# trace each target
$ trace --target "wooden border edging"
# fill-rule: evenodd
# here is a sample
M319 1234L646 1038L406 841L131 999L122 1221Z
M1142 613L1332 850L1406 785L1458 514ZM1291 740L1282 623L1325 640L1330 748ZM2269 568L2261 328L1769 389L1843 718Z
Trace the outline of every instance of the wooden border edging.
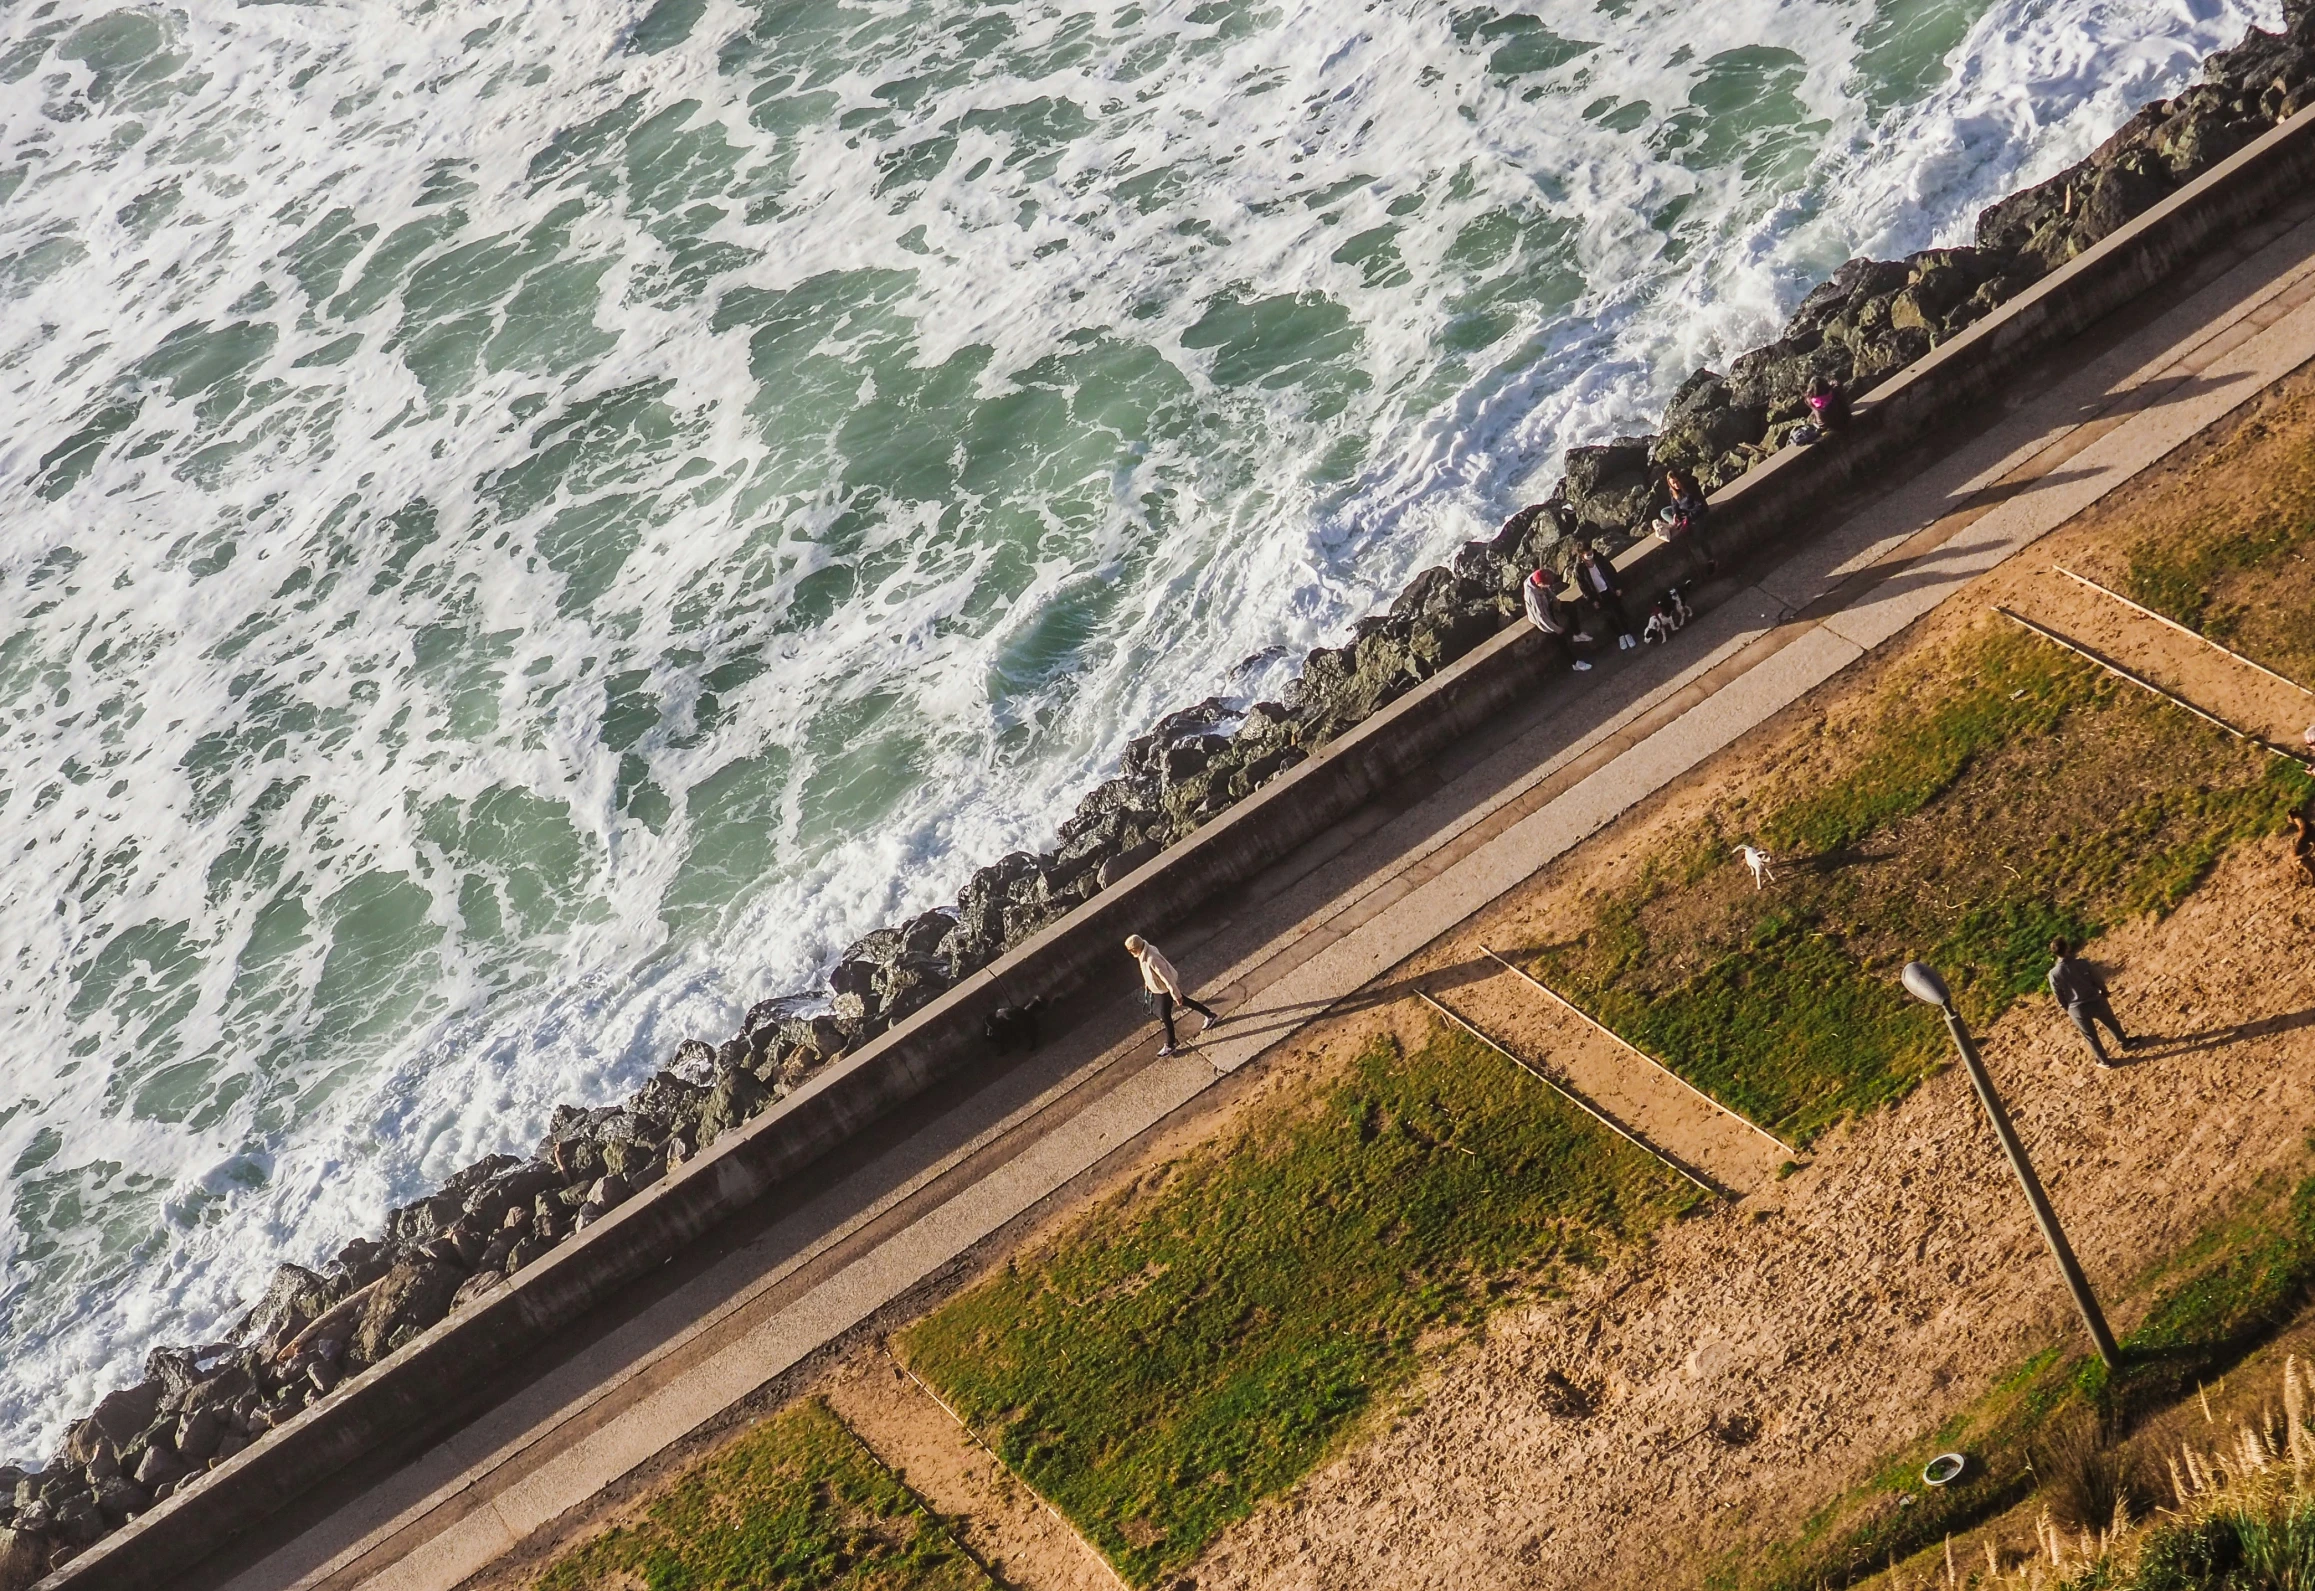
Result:
M2035 635L2090 662L2106 672L2145 691L2241 740L2287 760L2299 760L2294 754L2240 728L2213 713L2150 681L2099 653L1997 603L1993 610Z
M2315 690L2258 662L2218 642L2194 629L2131 599L2097 581L2058 564L2052 564L2054 571L2120 604L2303 694L2315 696Z
M166 1591L212 1555L243 1540L307 1491L373 1452L412 1450L462 1423L544 1340L654 1270L677 1250L802 1172L839 1143L937 1082L986 1062L980 1026L1006 1000L1131 987L1119 943L1127 932L1159 933L1270 866L1537 689L1577 688L1543 666L1541 640L1516 620L1493 638L862 1049L510 1280L45 1579L41 1591ZM1712 536L1721 557L1779 546L1853 490L1888 474L1955 416L1997 412L2013 382L2041 358L2164 281L2217 240L2303 192L2315 176L2315 115L2298 114L1982 320L1883 382L1856 405L1853 429L1837 441L1780 452L1713 496ZM1673 572L1674 551L1646 542L1618 560L1639 590Z
M1722 1102L1683 1077L1659 1059L1635 1045L1558 993L1533 975L1482 944L1483 953L1528 983L1613 1042L1639 1058L1719 1113L1729 1116L1766 1140L1790 1157L1797 1157L1799 1150L1747 1116Z
M1644 1139L1574 1089L1529 1062L1456 1011L1423 990L1416 990L1417 997L1490 1049L1498 1053L1618 1137L1668 1167L1713 1198L1734 1198L1729 1189L1717 1186L1673 1156Z

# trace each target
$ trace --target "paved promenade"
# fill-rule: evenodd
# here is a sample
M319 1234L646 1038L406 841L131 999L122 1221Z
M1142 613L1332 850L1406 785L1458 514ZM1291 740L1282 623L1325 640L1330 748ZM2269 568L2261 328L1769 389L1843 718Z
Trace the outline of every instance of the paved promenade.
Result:
M1288 859L1166 947L1229 1019L1197 1052L1161 1059L1137 1012L1063 1010L1064 1026L1035 1057L974 1090L947 1090L842 1156L818 1194L732 1240L614 1320L597 1320L543 1354L538 1375L452 1439L398 1466L348 1478L305 1507L297 1536L201 1582L246 1591L365 1586L384 1591L449 1591L539 1529L892 1309L1210 1089L1342 1003L1403 997L1391 969L1673 780L1677 779L2315 355L2315 222L2301 218L2211 279L2178 285L2126 327L2105 329L2072 363L1961 446L1748 583L1712 589L1713 606L1670 647L1615 659L1542 695L1524 712ZM1738 1196L1760 1184L1781 1157L1773 1143L1623 1069L1643 1064L1549 1022L1533 1031L1636 1133L1716 1134L1708 1174Z

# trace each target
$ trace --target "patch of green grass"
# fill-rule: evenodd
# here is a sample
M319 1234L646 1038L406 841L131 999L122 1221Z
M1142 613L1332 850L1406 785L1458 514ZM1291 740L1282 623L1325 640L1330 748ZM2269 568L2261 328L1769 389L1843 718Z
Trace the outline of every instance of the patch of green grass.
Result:
M2131 598L2304 682L2315 674L2315 444L2315 391L2300 389L2272 394L2192 467L2153 488L2130 505L2129 522L2134 533L2117 586Z
M1818 856L1842 852L1922 809L1953 786L1976 759L1993 750L2052 733L2065 713L2083 704L2103 681L2097 670L2022 636L1999 633L1977 643L1959 684L1896 692L1872 727L1867 750L1844 775L1817 788L1789 795L1760 825L1767 843L1777 854Z
M1736 1110L1803 1144L1841 1118L1899 1099L1944 1059L1945 1039L1933 1015L1897 990L1896 968L1918 954L1941 969L1969 1021L1990 1024L2014 999L2040 991L2052 937L2088 940L2117 923L2173 909L2232 845L2279 828L2283 814L2315 791L2297 765L2244 749L2201 723L2028 636L2000 632L1968 642L1960 666L1898 682L1832 772L1792 775L1748 824L1780 859L1780 880L1766 895L1733 878L1733 812L1714 812L1689 836L1669 842L1636 883L1600 904L1589 927L1570 942L1529 951L1533 968L1609 1025Z
M2123 1365L2113 1375L2087 1354L2053 1347L2028 1360L1937 1431L1891 1455L1868 1480L1822 1508L1791 1541L1730 1552L1705 1578L1714 1591L1809 1591L1849 1585L2001 1513L2034 1493L2036 1453L2060 1424L2076 1421L2119 1433L2227 1371L2315 1300L2315 1178L2308 1178L2283 1198L2271 1195L2246 1213L2215 1226L2139 1283L2155 1294L2139 1324L2122 1339ZM1963 1481L1935 1490L1920 1484L1920 1471L1937 1453L1964 1450L1973 1462Z
M1722 957L1674 992L1653 996L1613 986L1592 992L1597 1018L1735 1110L1803 1144L1841 1117L1900 1097L1941 1061L1945 1042L1941 1023L1887 979L1871 977L1832 940L1785 917L1770 918L1745 948Z
M536 1582L535 1591L603 1591L608 1586L639 1584L651 1591L995 1591L996 1584L965 1552L952 1535L822 1402L814 1399L784 1410L690 1473L646 1510L643 1520L607 1531L557 1560Z
M2268 1478L2199 1498L2181 1514L2152 1525L2133 1552L2119 1561L2108 1557L2082 1573L2065 1579L2055 1591L2294 1591L2315 1584L2315 1499Z
M2223 1350L2254 1343L2289 1321L2308 1301L2315 1282L2315 1178L2298 1185L2281 1214L2249 1218L2207 1236L2169 1268L2184 1277L2162 1292L2131 1335L2130 1346L2142 1360L2140 1380L2155 1362L2184 1356L2188 1363L2212 1348Z
M1426 1340L1476 1325L1497 1298L1546 1283L1556 1267L1594 1265L1606 1250L1693 1206L1693 1189L1650 1157L1607 1134L1538 1083L1459 1032L1440 1028L1411 1056L1386 1040L1355 1059L1341 1079L1265 1106L1228 1140L1202 1147L1099 1208L1051 1246L1022 1258L907 1331L906 1357L1135 1584L1148 1585L1192 1560L1221 1530L1307 1471L1382 1397L1410 1379Z
M2228 589L2300 553L2315 539L2315 492L2302 491L2303 501L2246 517L2231 513L2218 515L2186 536L2168 535L2143 541L2131 548L2124 593L2141 603L2220 640L2236 640L2250 614L2245 606L2225 600Z

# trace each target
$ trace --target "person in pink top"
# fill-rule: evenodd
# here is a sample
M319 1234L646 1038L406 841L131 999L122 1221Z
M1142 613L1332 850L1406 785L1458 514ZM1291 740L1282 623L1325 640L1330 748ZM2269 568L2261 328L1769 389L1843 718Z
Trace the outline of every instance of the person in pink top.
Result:
M1174 1011L1177 1004L1198 1012L1203 1019L1201 1033L1219 1021L1219 1016L1209 1007L1186 993L1176 970L1167 958L1139 934L1133 934L1124 941L1124 947L1138 962L1147 994L1155 1002L1166 1040L1158 1054L1165 1057L1177 1053L1178 1043L1174 1023Z

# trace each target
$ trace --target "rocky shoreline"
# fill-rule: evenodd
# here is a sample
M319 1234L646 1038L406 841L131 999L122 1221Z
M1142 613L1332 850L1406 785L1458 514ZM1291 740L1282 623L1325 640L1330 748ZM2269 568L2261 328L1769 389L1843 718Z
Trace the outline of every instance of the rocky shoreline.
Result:
M0 1591L18 1591L199 1477L598 1219L834 1060L872 1039L1515 621L1525 573L1546 563L1564 569L1578 542L1624 545L1663 503L1662 470L1682 465L1716 488L1787 446L1818 376L1858 392L1925 354L2315 99L2315 0L2289 0L2284 34L2257 32L2206 62L2205 82L2145 107L2084 162L1981 213L1974 247L1926 250L1901 261L1852 260L1807 296L1775 342L1682 383L1655 433L1572 450L1555 494L1413 580L1387 612L1359 621L1346 645L1312 651L1287 700L1237 709L1215 699L1169 716L1129 746L1119 774L1087 794L1049 852L1012 854L974 873L955 905L867 935L841 956L823 994L764 1000L720 1046L693 1038L625 1104L589 1110L560 1106L530 1157L489 1156L430 1196L390 1212L380 1236L351 1241L320 1271L282 1264L258 1304L212 1345L152 1352L140 1383L107 1395L41 1467L0 1464Z

